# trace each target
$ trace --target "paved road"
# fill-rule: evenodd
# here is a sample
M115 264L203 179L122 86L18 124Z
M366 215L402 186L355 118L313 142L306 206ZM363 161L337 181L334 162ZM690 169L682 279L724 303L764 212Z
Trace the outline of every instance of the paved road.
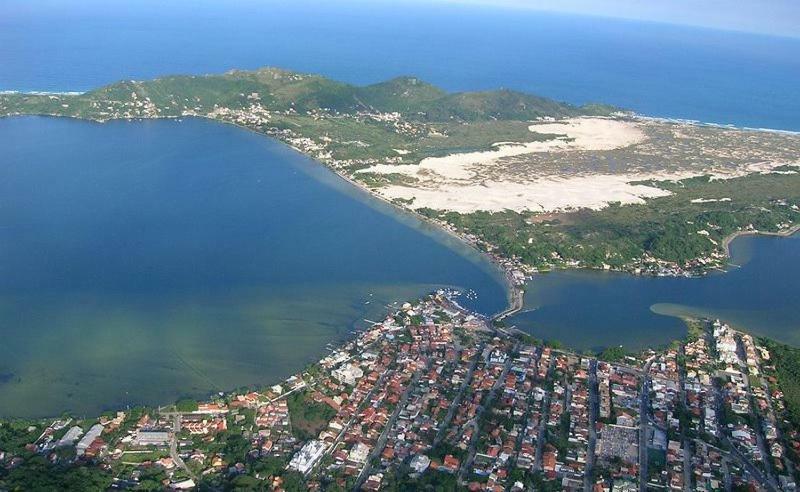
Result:
M533 398L531 391L526 397L526 410L521 420L521 429L516 439L514 453L509 462L507 469L510 470L514 470L517 464L519 453L521 449L522 443L526 435L526 430L532 409L536 403ZM541 347L536 353L534 367L538 365L541 355ZM510 491L510 490L513 485L510 480L505 489Z
M732 491L732 480L728 464L729 458L724 457L722 461L722 465L723 477L725 485L725 491L728 492Z
M195 482L198 478L191 472L177 452L177 436L181 429L181 415L177 413L173 415L173 433L170 444L170 455L176 465L187 473Z
M763 473L745 456L744 456L728 438L727 435L723 435L722 440L724 442L730 447L730 455L734 456L748 471L752 475L764 486L769 490L774 492L778 492L778 488L771 481L767 480Z
M385 446L390 432L400 413L405 407L409 396L412 390L417 384L423 372L427 372L432 364L430 359L425 369L416 371L401 397L393 412L383 430L375 445L369 454L365 464L357 479L353 490L358 491L369 476L372 469L372 460L378 456L382 451Z
M324 454L327 456L331 454L336 448L355 421L358 420L358 415L369 403L371 397L377 388L382 387L385 378L389 371L387 370L382 373L374 386L367 394L357 408L354 415L339 433L334 441L326 450ZM307 473L308 475L312 474L316 466ZM324 460L318 460L317 465L321 462Z
M753 464L751 460L742 454L733 442L732 443L724 429L721 435L721 439L730 449L729 456L735 457L740 463L744 467L764 486L769 490L777 492L778 488L772 481L767 479L761 471ZM716 398L716 409L717 415L722 415L722 409L724 404L722 398L722 393L715 383L714 390Z
M643 380L640 401L640 419L639 442L639 455L640 473L639 488L640 492L646 492L646 485L648 481L648 463L647 440L647 432L649 424L649 399L650 385L649 370L653 361L650 358L644 365L642 373Z
M534 471L540 471L542 468L542 460L543 448L546 438L547 427L546 423L549 416L549 410L552 393L551 391L546 391L542 404L542 413L540 422L539 435L537 439L537 443L533 467ZM552 380L553 370L555 363L555 357L551 356L545 380Z
M474 430L468 450L467 457L462 464L458 474L459 482L462 482L464 477L467 473L471 466L475 456L477 443L479 439L479 424L480 418L487 407L490 407L496 395L497 390L503 386L506 376L512 364L512 359L509 357L506 361L501 373L495 382L489 393L486 397L483 404L479 407L471 424ZM516 351L517 347L516 345L512 351Z
M692 481L692 460L691 443L686 437L686 430L684 426L680 427L680 435L683 451L683 470L684 492L689 492L693 490ZM688 409L685 387L684 385L686 380L685 367L681 364L678 371L679 377L679 396L682 406L686 409ZM685 350L682 344L679 350L681 356L685 357Z
M524 292L516 283L513 278L507 272L506 277L509 283L510 297L510 302L509 307L496 315L492 319L492 321L500 321L505 318L516 313L522 309L524 301Z
M435 438L434 439L432 448L439 445L446 435L448 428L456 410L460 405L461 400L466 389L472 380L472 376L486 344L481 344L478 348L476 356L473 359L466 375L452 404L451 404L447 414L439 429Z
M783 432L777 422L774 410L774 404L771 393L769 390L769 386L763 377L759 376L759 383L764 390L769 407L768 417L776 429L777 433L778 439L782 441L784 437ZM790 476L794 476L794 463L789 459L788 454L784 456L783 462L786 468L786 474Z
M593 488L593 475L595 460L595 451L597 435L595 426L598 416L598 386L596 372L597 360L593 359L590 362L588 379L589 401L589 436L586 463L584 477L584 488L585 492L591 492Z

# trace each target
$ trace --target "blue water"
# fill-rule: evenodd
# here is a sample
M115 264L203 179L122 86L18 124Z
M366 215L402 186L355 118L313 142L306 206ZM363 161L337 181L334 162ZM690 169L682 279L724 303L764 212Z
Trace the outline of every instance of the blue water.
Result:
M525 299L525 312L511 318L510 322L540 338L560 341L574 347L591 349L620 345L632 348L663 345L685 334L685 327L679 316L720 318L742 329L795 345L800 345L800 290L800 234L789 238L747 236L735 240L731 246L733 268L726 274L715 274L699 279L638 277L622 274L591 271L561 271L536 276L529 284Z
M460 243L352 187L319 164L273 140L232 126L202 120L93 123L41 117L0 118L0 309L0 415L54 415L66 410L84 414L135 403L163 404L185 394L199 396L244 385L274 383L324 354L324 346L345 336L365 318L384 317L387 303L416 298L442 286L476 289L477 299L462 299L471 308L490 314L506 307L506 295L500 272L484 258Z
M41 118L0 119L0 401L0 415L46 415L68 410L91 413L128 404L168 402L179 396L273 381L298 369L323 353L325 344L347 334L356 321L386 312L384 305L446 284L477 289L479 297L468 305L489 314L503 307L505 294L493 268L448 237L363 195L321 167L269 139L234 128L202 121L89 123ZM508 87L575 103L606 102L651 115L800 131L800 40L651 24L478 7L381 2L159 1L122 2L45 0L6 0L0 4L0 90L83 91L121 79L143 79L174 73L207 73L269 65L322 74L362 85L401 75L415 75L453 91ZM798 291L789 276L776 291L753 263L744 292L727 297L737 280L669 281L603 277L599 279L556 274L533 283L528 303L541 309L514 318L537 335L583 346L662 343L682 332L680 321L650 312L654 304L662 312L715 310L755 330L798 342L785 326L797 321L789 293ZM762 293L740 311L729 305L751 289ZM798 263L790 251L780 258Z
M341 2L236 0L231 2L146 0L137 2L26 0L6 0L0 4L0 90L84 90L125 78L144 79L166 74L219 72L233 68L253 68L269 65L314 72L355 83L373 83L397 75L416 75L453 91L509 87L575 103L594 101L610 103L651 115L692 119L745 126L800 130L800 40L665 25L457 5L345 1Z

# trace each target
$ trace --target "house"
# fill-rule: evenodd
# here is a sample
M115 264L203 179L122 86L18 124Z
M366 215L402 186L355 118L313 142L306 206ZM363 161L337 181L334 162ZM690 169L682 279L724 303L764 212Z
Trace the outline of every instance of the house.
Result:
M448 471L455 472L459 470L460 464L459 460L453 456L448 454L444 457L442 469L443 468Z
M363 370L359 367L353 364L346 364L332 371L331 376L342 384L355 385L356 381L363 376Z
M76 446L76 453L78 456L82 456L90 446L94 440L98 438L104 429L104 426L100 424L94 424L79 442Z
M417 473L424 473L430 465L431 461L427 456L423 455L417 455L410 461L410 466L412 470Z
M138 430L133 444L140 446L155 445L166 445L170 440L169 432L165 431L152 431Z

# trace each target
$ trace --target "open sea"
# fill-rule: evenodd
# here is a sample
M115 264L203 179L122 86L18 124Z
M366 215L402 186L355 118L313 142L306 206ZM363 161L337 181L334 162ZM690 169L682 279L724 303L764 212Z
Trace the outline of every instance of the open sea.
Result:
M0 90L83 91L121 79L145 79L167 74L215 73L234 68L251 69L267 65L322 74L351 83L368 84L400 75L413 75L454 91L508 87L574 103L606 102L654 116L692 119L741 126L800 130L800 40L666 25L429 2L353 0L334 1L198 0L111 2L104 0L5 0L0 3Z
M93 123L26 117L0 121L0 415L53 415L65 410L88 414L129 404L170 402L179 397L277 381L313 361L365 319L383 315L387 303L409 299L443 285L476 291L465 303L488 315L503 308L507 297L497 270L455 240L353 189L324 168L269 139L233 127L200 120ZM104 1L8 0L0 3L0 90L83 91L118 80L274 66L320 74L363 85L400 75L414 75L452 91L512 88L575 103L606 102L649 115L800 132L800 40L656 24L477 7L415 3L231 0L108 2ZM529 311L513 319L534 334L585 347L663 343L683 332L678 319L653 313L715 312L758 332L800 344L798 245L797 239L748 238L735 241L734 252L753 251L743 268L725 276L699 280L608 278L573 272L536 278L527 296Z

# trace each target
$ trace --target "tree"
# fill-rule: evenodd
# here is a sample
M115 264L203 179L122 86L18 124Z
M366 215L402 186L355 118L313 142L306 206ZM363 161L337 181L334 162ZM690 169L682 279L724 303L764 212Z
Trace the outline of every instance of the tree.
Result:
M198 410L198 405L197 401L193 399L186 398L176 401L176 409L181 412L192 412Z

